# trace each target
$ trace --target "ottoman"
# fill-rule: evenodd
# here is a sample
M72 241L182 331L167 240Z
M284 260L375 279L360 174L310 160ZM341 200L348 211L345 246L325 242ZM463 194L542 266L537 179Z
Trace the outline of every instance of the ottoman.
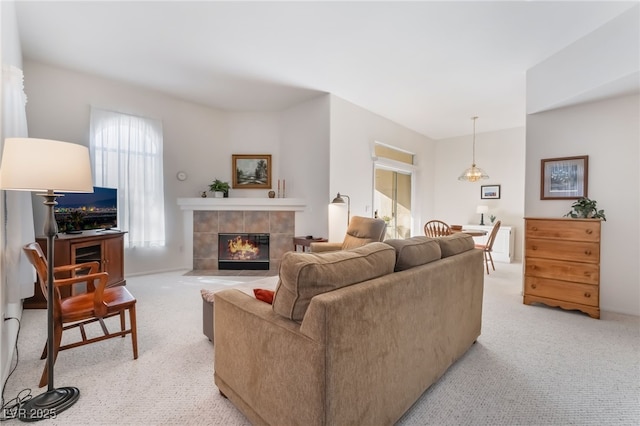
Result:
M218 291L225 289L226 288L219 288L214 290L206 289L201 289L201 293L203 302L203 333L213 344L214 340L214 294ZM232 287L233 288L241 291L253 297L254 295L253 290L258 288L262 289L275 290L279 277L276 275L248 282L248 283Z
M213 313L213 302L214 298L213 296L215 292L212 290L201 289L201 293L203 301L203 333L212 343L214 339L213 336L213 326L214 322Z

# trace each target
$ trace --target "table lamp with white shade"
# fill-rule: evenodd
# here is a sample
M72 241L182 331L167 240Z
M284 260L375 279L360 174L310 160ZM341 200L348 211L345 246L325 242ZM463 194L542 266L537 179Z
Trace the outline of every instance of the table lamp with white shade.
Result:
M489 212L488 206L484 205L479 205L478 207L477 205L476 213L481 214L481 218L480 225L482 226L486 225L484 223L484 214Z
M0 168L0 189L37 192L46 199L44 203L48 209L44 225L44 233L47 239L47 349L48 387L47 391L25 402L18 411L18 419L25 421L35 421L54 417L74 404L79 397L79 389L75 387L54 388L54 352L53 347L54 325L53 321L54 241L57 231L57 226L54 216L54 209L56 198L61 195L55 191L93 193L93 186L89 153L87 147L77 144L44 139L26 138L6 138Z

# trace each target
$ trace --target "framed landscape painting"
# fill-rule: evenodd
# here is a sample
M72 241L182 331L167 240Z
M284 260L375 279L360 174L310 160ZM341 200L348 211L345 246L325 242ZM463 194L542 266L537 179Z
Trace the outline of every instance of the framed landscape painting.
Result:
M569 157L544 159L541 160L541 200L566 199L578 199L582 197L587 197L588 179L588 156Z
M481 199L500 199L500 185L484 185L482 186L481 187Z
M271 178L272 162L270 154L254 155L234 154L232 157L232 187L235 189L271 189Z

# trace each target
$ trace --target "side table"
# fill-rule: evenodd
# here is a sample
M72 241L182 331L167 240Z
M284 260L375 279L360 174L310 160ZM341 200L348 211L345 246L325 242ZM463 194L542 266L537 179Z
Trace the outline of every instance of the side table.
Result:
M293 244L294 248L293 251L298 251L298 246L301 246L301 251L305 252L309 251L311 242L328 242L328 239L320 237L315 237L309 238L305 236L298 236L293 238Z

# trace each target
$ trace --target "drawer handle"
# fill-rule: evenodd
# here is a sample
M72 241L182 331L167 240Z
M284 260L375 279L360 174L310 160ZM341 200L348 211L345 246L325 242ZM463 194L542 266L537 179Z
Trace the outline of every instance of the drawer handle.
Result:
M532 245L532 250L537 250L538 247L534 245L533 247Z
M534 231L537 231L538 229L538 228L534 226L533 228L532 226L532 230Z
M585 255L590 255L592 254L591 250L585 250Z
M588 277L591 277L591 272L587 271L584 271L583 274Z
M590 298L591 296L592 295L588 292L585 292L584 295L585 298Z
M592 234L593 232L593 230L591 229L587 229L585 232L588 234Z
M538 269L537 268L537 266L535 265L531 265L531 269L534 270Z
M536 287L536 284L531 284L531 288L534 289L536 289L537 285Z

